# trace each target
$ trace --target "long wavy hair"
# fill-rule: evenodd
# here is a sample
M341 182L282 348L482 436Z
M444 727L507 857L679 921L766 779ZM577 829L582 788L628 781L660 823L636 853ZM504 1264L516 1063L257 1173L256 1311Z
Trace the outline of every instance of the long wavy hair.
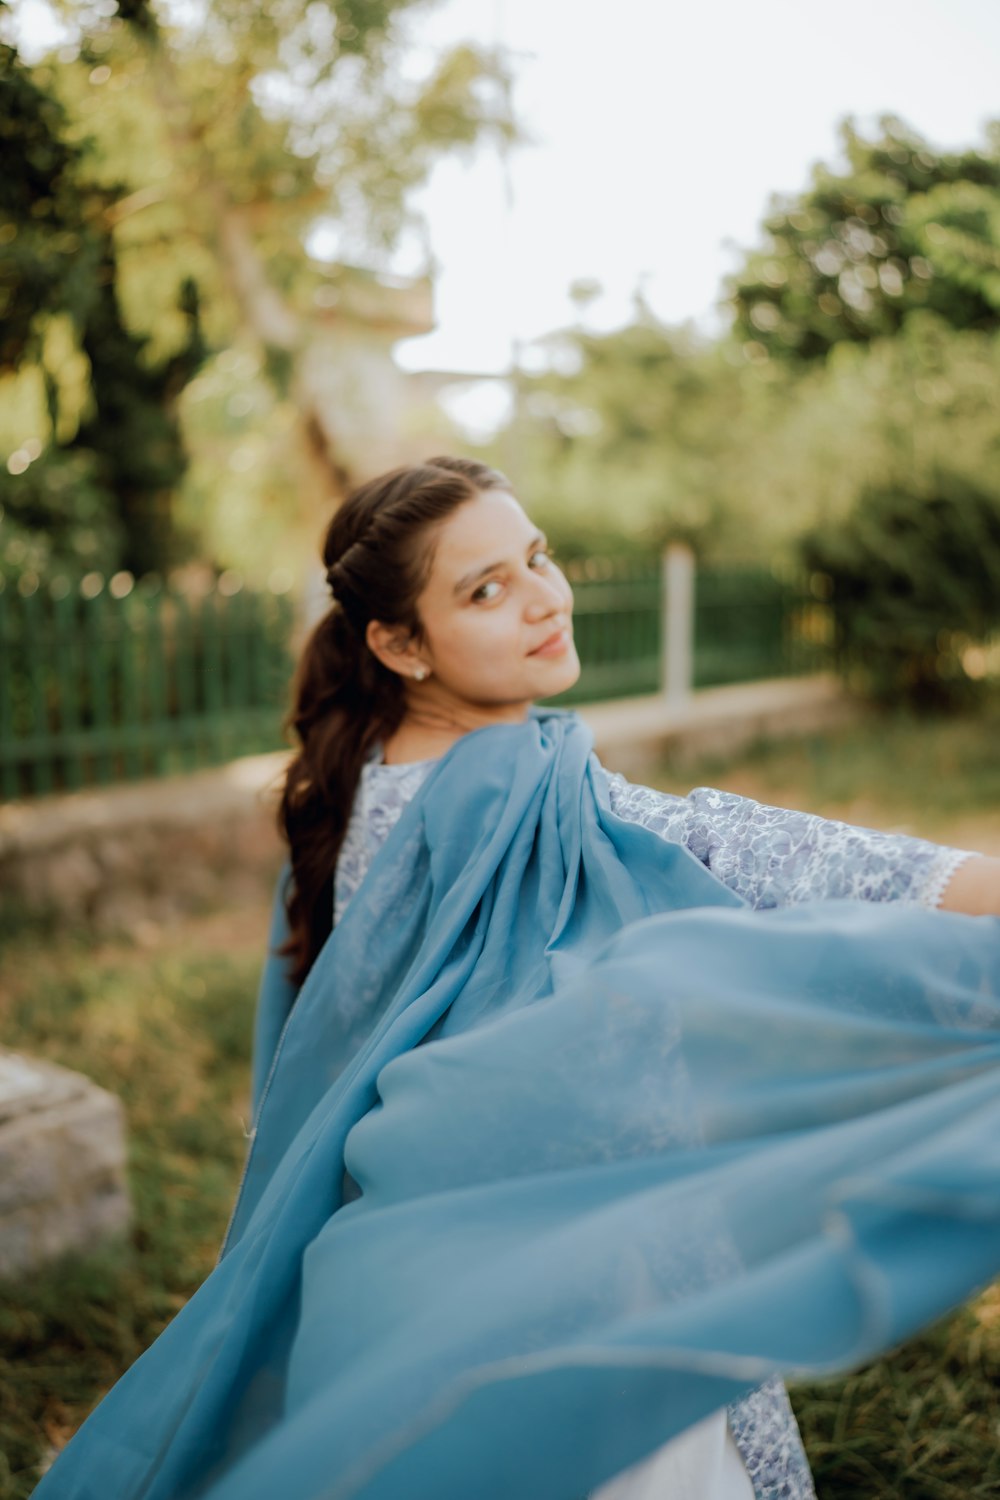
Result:
M405 685L400 675L386 668L367 647L364 630L372 619L400 628L420 643L425 639L416 604L431 572L435 525L482 491L512 488L504 474L473 460L440 455L420 465L399 467L354 489L330 520L321 553L334 598L330 608L308 637L297 667L285 726L299 747L288 768L278 811L278 825L289 845L292 878L286 896L290 936L277 952L290 958L289 978L301 985L332 927L334 873L363 764L374 744L391 736L403 721L406 709Z

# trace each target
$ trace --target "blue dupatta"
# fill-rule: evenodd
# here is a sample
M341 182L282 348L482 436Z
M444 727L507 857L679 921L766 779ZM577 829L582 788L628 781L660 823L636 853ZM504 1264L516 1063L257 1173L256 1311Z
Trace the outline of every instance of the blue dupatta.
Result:
M569 712L534 710L526 722L467 733L435 765L383 847L296 996L273 956L265 968L256 1025L256 1133L222 1257L204 1286L95 1411L35 1493L43 1500L468 1500L573 1500L768 1377L843 1370L897 1343L1000 1273L1000 921L838 901L752 912L684 849L610 813L584 724ZM279 887L270 939L284 932Z

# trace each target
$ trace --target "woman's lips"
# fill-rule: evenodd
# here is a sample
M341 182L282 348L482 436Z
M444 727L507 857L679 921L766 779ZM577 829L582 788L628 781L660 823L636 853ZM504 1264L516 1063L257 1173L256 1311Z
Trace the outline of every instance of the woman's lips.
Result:
M541 656L552 656L560 654L568 648L570 637L569 631L566 627L557 632L529 654Z

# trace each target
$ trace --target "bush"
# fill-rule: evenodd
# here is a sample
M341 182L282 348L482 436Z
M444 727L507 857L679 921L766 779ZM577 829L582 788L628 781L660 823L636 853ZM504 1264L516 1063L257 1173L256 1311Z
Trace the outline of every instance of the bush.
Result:
M982 695L987 662L983 649L1000 629L1000 496L949 472L938 472L922 490L903 486L865 489L846 523L836 530L816 530L800 543L806 567L822 576L833 613L837 659L843 673L877 700L919 708L960 706Z

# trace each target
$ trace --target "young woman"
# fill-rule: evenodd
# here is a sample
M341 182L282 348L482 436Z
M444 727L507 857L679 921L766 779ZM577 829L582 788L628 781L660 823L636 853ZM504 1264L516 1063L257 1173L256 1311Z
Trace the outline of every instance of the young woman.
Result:
M577 716L534 707L577 680L570 587L502 474L470 461L442 456L380 477L357 490L332 519L322 551L334 600L302 655L291 722L300 740L280 806L291 855L279 883L255 1032L255 1135L222 1258L204 1287L86 1424L39 1490L46 1500L366 1497L738 1500L814 1493L780 1373L844 1368L896 1342L1000 1272L996 1147L1000 1032L1000 861L778 809L709 789L671 798L603 769Z

